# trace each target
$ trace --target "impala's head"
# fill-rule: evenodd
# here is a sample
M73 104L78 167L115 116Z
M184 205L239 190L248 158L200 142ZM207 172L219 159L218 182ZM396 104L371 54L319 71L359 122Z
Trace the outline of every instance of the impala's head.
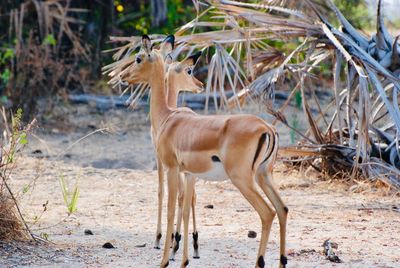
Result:
M186 59L180 62L174 62L170 64L167 73L167 78L172 80L175 84L176 91L187 91L197 93L203 92L203 83L196 78L193 74L193 70L198 60L201 55L201 52L197 52Z
M160 74L165 74L165 65L164 58L172 51L174 44L174 35L169 35L162 43L159 49L152 49L151 40L147 35L142 35L142 42L140 50L134 57L134 61L131 65L126 68L121 76L121 80L130 83L128 84L147 83L153 79L159 77L164 77Z

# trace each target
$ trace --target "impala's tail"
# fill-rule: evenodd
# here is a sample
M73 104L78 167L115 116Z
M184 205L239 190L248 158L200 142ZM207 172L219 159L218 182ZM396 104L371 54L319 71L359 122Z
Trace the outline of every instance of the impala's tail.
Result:
M257 163L258 164L257 166L264 164L265 162L277 153L278 145L279 140L277 132L273 131L267 131L269 132L264 132L260 137L253 162L253 170ZM264 151L263 155L261 152Z

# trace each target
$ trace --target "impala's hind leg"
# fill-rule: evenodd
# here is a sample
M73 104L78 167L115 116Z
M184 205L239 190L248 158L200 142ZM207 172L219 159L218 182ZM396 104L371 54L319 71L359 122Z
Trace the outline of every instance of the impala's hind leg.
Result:
M184 197L184 182L185 176L183 173L179 173L178 204L178 211L176 219L176 230L172 240L173 249L171 254L170 259L174 261L176 253L178 251L181 238L181 232L182 216Z
M179 185L179 177L178 167L169 168L167 172L168 190L168 200L167 223L167 230L166 237L168 238L172 236L173 230L174 219L176 206L177 193ZM169 255L171 240L166 238L164 247L163 258L160 267L163 268L167 267L169 264Z
M182 260L181 267L182 268L186 267L189 263L188 254L188 231L189 225L190 211L193 198L193 193L195 185L195 177L188 175L186 179L185 180L184 195L183 216L184 228L183 249L183 256Z
M274 161L270 161L265 167L260 167L257 173L257 181L259 185L270 201L276 210L279 221L280 229L280 267L285 267L287 263L287 259L285 251L286 241L286 229L287 221L288 209L283 202L279 194L273 185L272 176L273 165Z
M265 267L264 255L266 250L267 243L268 241L272 223L275 215L275 211L268 205L260 194L255 187L255 181L251 176L247 175L249 178L231 177L233 183L258 213L262 223L262 230L260 244L257 259L256 267L263 268Z
M193 189L192 205L193 227L193 243L194 251L193 258L197 259L200 258L198 248L199 248L198 241L198 233L196 223L195 209L196 203L196 196L195 189Z
M161 224L162 226L162 209L163 205L164 187L164 174L163 165L160 159L157 156L157 166L159 183L158 186L158 205L157 224L156 237L155 241L154 248L159 249L160 249L160 242L162 235Z

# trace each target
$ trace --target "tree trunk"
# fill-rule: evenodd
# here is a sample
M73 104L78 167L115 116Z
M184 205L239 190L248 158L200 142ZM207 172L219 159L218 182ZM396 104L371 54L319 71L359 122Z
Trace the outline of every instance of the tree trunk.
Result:
M167 17L167 13L166 0L151 0L151 10L152 24L153 28L155 25L156 27L161 25L166 21Z

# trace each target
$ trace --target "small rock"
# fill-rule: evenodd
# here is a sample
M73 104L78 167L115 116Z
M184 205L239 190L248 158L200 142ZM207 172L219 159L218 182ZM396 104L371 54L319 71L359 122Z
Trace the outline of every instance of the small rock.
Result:
M94 235L93 232L89 229L85 229L84 232L85 235Z
M249 210L243 209L237 209L236 212L245 212Z
M305 182L305 183L298 184L300 185L297 187L302 188L306 188L310 187L310 183Z
M212 209L215 207L211 204L208 205L206 205L205 208Z
M251 238L256 238L257 234L255 231L248 231L248 237Z
M32 151L32 154L43 154L43 152L39 149L35 149L37 150Z
M328 240L325 240L322 246L323 246L323 251L325 255L329 261L337 263L341 263L342 261L335 253L333 250L334 249L338 249L338 244L334 242L333 243L330 239L326 239Z
M146 243L138 245L134 246L137 248L142 248L146 247Z
M299 253L300 254L305 254L316 253L316 250L314 249L301 249Z
M106 242L105 245L104 243L102 247L105 248L109 249L114 248L115 248L110 242Z

